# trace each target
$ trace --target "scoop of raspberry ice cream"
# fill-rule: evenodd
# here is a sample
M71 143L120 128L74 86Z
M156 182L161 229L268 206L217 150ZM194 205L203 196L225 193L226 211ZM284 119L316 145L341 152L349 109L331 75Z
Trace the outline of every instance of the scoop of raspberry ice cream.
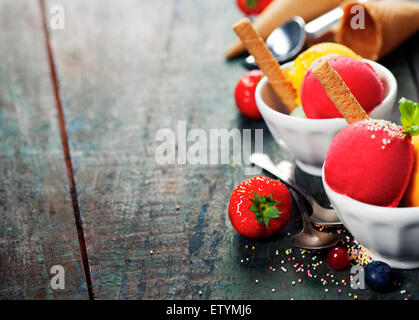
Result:
M324 56L332 54L336 54L353 58L360 60L362 60L362 57L358 55L351 49L341 44L329 42L324 42L313 45L309 48L298 55L291 67L286 71L287 76L296 90L297 95L296 104L301 106L300 91L301 86L306 72L314 61Z
M365 120L351 124L344 129L333 139L326 156L324 168L325 180L329 187L338 193L345 195L362 202L378 206L397 207L409 183L414 163L414 149L409 136L402 132L403 128L388 121L380 120Z
M384 88L377 74L370 65L363 61L348 57L336 55L330 55L319 59L327 59L331 67L338 73L357 100L368 114L378 105L382 102ZM307 118L315 119L342 118L342 116L330 99L321 85L313 74L310 68L306 73L301 86L301 99L303 108ZM314 64L318 61L317 59Z

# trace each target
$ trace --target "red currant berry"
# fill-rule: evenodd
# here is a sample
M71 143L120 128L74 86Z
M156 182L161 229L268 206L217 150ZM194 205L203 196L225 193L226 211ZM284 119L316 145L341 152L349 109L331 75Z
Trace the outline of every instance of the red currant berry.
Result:
M334 269L337 270L341 270L346 268L350 260L348 253L343 247L335 247L328 253L327 257L327 261L330 266Z

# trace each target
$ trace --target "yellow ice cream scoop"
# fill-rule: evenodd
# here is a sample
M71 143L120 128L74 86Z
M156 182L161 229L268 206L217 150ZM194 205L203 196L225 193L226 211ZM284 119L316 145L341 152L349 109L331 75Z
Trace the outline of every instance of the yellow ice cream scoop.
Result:
M300 88L306 72L314 61L323 56L330 54L336 54L354 58L357 59L362 59L362 57L358 55L353 51L347 47L343 45L335 43L327 42L323 42L315 45L303 52L296 58L293 65L287 72L287 76L290 81L297 92L297 99L296 101L297 105L301 105L300 94Z
M414 145L415 153L415 161L410 182L407 190L405 194L402 202L403 206L412 207L419 207L419 136L414 136L412 139L412 144Z

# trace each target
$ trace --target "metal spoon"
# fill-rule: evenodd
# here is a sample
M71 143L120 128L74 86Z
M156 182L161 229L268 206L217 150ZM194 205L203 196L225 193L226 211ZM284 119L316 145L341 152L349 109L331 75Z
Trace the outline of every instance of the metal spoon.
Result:
M333 209L327 209L321 206L313 196L302 186L295 181L295 165L287 161L281 161L278 167L273 163L268 155L261 153L254 153L249 158L250 162L269 172L297 191L307 199L312 206L313 212L310 219L313 223L323 225L339 225L342 223Z
M292 244L300 248L316 250L331 247L337 244L341 240L338 236L328 233L319 231L313 228L310 221L307 210L306 206L302 200L301 196L298 193L291 189L290 191L294 198L300 211L302 217L303 223L303 228L301 232L294 236L291 240Z
M309 45L319 41L333 26L337 24L339 20L343 15L343 9L339 6L315 19L306 24L302 18L298 16L295 17L282 26L275 29L267 39L266 43L279 63L287 62L297 55L302 49L306 41ZM244 66L250 69L258 68L254 60L253 56L248 56L243 62ZM364 3L369 0L358 0L359 3Z
M297 55L302 49L306 41L310 44L315 42L323 36L336 24L343 15L343 11L341 7L337 7L306 24L302 18L298 16L295 17L280 27L276 28L266 40L267 45L279 63L287 62ZM258 68L252 55L243 60L244 67L251 69ZM359 0L360 3L366 2L366 0Z
M280 27L276 28L266 40L266 44L273 54L276 59L281 63L288 61L295 57L303 48L305 41L305 33L304 31L305 23L303 18L297 16L292 19ZM257 68L257 65L253 56L251 55L243 60L243 64L246 68L251 69Z

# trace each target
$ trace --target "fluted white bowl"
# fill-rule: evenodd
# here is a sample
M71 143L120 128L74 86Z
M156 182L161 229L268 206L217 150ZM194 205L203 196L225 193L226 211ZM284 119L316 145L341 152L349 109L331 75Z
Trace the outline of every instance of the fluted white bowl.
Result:
M364 203L334 191L327 185L324 175L322 177L325 190L338 216L344 225L348 230L367 250L367 251L374 260L383 261L389 264L391 267L401 269L411 269L419 267L419 207L405 208L393 208L377 206Z
M266 77L264 77L257 86L255 93L256 102L259 110L270 131L277 142L281 145L286 147L295 158L298 166L304 171L313 175L321 176L321 169L329 146L335 135L347 125L346 121L342 118L324 119L308 119L295 117L289 115L287 110L270 85ZM376 107L370 114L372 118L389 120L395 103L397 91L397 83L393 74L386 68L378 63L365 59L363 60L371 65L378 75L384 86L384 98L381 104ZM290 68L293 62L283 65L284 69Z

